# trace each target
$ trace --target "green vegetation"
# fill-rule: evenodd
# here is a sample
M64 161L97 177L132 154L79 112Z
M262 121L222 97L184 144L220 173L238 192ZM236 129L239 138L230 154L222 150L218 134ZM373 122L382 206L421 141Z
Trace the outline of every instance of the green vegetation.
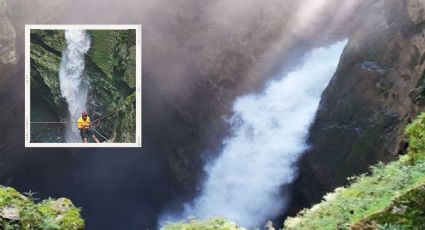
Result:
M126 86L133 89L135 88L136 66L135 60L136 54L136 37L135 30L91 30L90 32L92 40L92 46L88 54L91 59L99 66L109 79L112 79L114 84L123 84L119 81L123 81L128 85Z
M166 224L165 226L160 229L163 230L244 230L245 228L237 226L234 222L229 221L223 218L212 218L201 221L193 219L189 219L189 220L184 222L170 223Z
M361 229L414 230L425 229L425 112L412 123L406 127L406 132L409 142L408 154L402 157L397 161L387 164L380 163L371 167L371 173L347 178L353 183L347 187L339 187L332 193L327 194L322 202L309 209L302 210L296 217L288 218L284 224L284 229L304 230L319 229L329 230L342 229ZM190 220L186 222L170 223L164 226L161 230L242 229L234 223L220 218L215 219L208 219L204 221Z
M84 221L80 215L80 209L75 207L71 201L65 198L61 198L56 200L52 199L44 200L38 203L35 203L31 196L28 197L21 194L14 189L9 187L4 187L0 186L0 229L11 230L15 230L22 229L26 230L39 229L46 229L51 230L56 229L77 230L84 229Z
M349 228L358 229L421 229L423 221L424 207L425 203L423 194L425 185L425 113L418 117L415 121L406 128L406 133L409 140L409 145L408 154L401 157L398 161L390 163L387 165L380 163L372 167L370 175L362 175L350 178L354 182L346 188L337 188L333 193L327 194L322 202L309 209L302 210L296 217L286 219L284 226L285 229L345 229Z
M425 229L425 184L414 188L401 195L394 199L390 206L381 211L371 215L365 218L354 225L352 229L375 229L379 228L384 229Z
M406 130L406 134L409 140L409 154L414 162L417 161L423 160L425 157L425 113L420 114L418 118L409 125L407 126Z
M414 89L413 89L409 92L409 96L412 102L417 105L424 105L425 103L425 72L423 72L421 76ZM424 62L425 60L425 56L424 54L422 58L423 60L420 62Z
M98 117L113 113L113 115L102 121L102 125L98 129L102 134L107 136L111 142L126 143L135 142L135 134L136 104L135 95L136 73L136 35L135 30L89 30L92 43L86 59L86 70L89 76L91 91L89 97L94 100L90 104L89 112L95 111ZM114 113L118 108L122 108L119 113Z
M135 91L134 93L127 97L123 104L120 107L120 112L118 113L118 117L115 130L126 130L126 132L115 132L113 136L114 136L114 139L119 140L134 140L134 138L136 131L136 125L135 127L136 121L136 96Z

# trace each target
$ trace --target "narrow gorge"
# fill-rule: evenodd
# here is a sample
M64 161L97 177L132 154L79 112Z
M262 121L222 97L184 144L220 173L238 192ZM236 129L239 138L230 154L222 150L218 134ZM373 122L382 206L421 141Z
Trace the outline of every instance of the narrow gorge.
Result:
M37 191L40 198L68 196L77 207L81 207L87 229L143 229L218 226L223 227L262 226L271 219L275 228L302 229L299 224L309 227L321 222L321 215L344 213L332 225L347 229L348 224L364 227L391 216L391 209L402 210L399 202L415 207L415 197L422 195L421 176L423 172L420 158L415 164L406 144L409 140L404 129L424 110L425 28L425 3L420 0L375 0L371 1L307 0L275 0L260 2L255 0L181 1L162 0L156 1L74 1L70 4L63 0L9 0L6 8L0 3L1 46L0 70L2 74L0 96L5 99L0 105L3 132L0 153L0 183L24 191ZM104 149L24 149L19 142L24 139L23 94L24 69L23 30L26 23L75 24L135 23L143 25L143 102L143 148L114 150ZM123 105L125 113L116 115L129 122L116 123L113 119L105 121L101 131L116 141L129 141L133 116L125 117L135 110L133 77L134 68L121 68L134 62L130 57L135 51L132 34L121 32L90 31L91 47L84 56L84 72L88 87L86 109L95 116L102 116ZM68 119L70 112L69 105L60 88L61 59L67 46L65 31L34 31L31 35L31 61L33 86L39 94L31 90L31 97L40 102L31 119L39 121ZM371 216L349 201L350 195L362 196L365 191L383 195L388 205ZM307 54L330 46L346 38L347 43L338 47L331 58L320 58L317 72L306 71L317 65L309 62ZM375 176L362 178L361 190L340 188L325 199L338 197L310 211L298 212L320 202L324 195L352 182L346 179L364 173ZM44 126L35 131L34 140L41 139L54 142L65 138L66 127ZM201 219L216 215L231 218L185 221L192 214ZM295 77L294 86L283 86L292 73L304 73ZM114 54L107 60L101 50L105 47ZM325 75L318 74L323 66L333 70ZM378 184L388 191L373 190L371 184ZM373 200L363 199L359 204L371 205ZM287 111L309 110L289 116ZM305 100L311 99L312 106L307 108ZM161 225L167 220L176 221L168 225ZM400 191L399 199L390 200ZM379 197L368 197L380 202ZM289 135L291 142L283 141Z
M135 115L136 111L135 98L135 31L129 30L104 31L100 30L89 31L69 30L33 30L31 36L31 122L69 122L62 124L55 124L35 123L31 125L31 142L48 142L52 143L75 142L80 142L79 134L75 123L83 111L88 111L91 118L98 118L113 113L113 115L104 119L98 130L112 142L125 143L135 142Z

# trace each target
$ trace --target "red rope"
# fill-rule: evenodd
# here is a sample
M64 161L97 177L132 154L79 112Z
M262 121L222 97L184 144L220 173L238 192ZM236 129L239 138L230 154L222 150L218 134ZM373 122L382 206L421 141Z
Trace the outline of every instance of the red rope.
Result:
M77 122L70 122L72 121L66 122L44 122L41 121L37 122L31 122L29 123L40 124L59 124L74 123L79 123Z

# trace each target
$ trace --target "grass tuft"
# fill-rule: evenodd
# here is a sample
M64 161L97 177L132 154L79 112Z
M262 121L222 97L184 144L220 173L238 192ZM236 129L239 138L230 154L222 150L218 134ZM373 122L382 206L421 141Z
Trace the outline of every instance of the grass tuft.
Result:
M338 188L332 193L327 194L322 202L302 211L295 217L288 218L284 224L284 229L346 229L350 228L355 229L417 229L424 226L418 226L418 222L412 221L421 213L413 207L419 206L413 200L418 198L411 194L423 194L419 192L425 184L425 114L424 112L412 123L406 127L406 133L409 143L408 154L402 157L397 161L385 165L381 163L371 167L371 175L364 174L356 177L351 177L352 184L348 187ZM413 202L410 206L403 207L408 211L399 215L393 215L394 213L388 210L403 199L406 204Z

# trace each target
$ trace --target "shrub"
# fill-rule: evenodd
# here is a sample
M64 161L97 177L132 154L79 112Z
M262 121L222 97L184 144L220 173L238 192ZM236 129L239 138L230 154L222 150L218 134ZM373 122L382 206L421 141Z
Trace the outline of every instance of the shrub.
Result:
M410 124L407 126L405 130L409 143L408 151L410 156L413 161L419 160L424 158L425 148L425 113L422 113Z
M36 203L32 198L31 194L26 196L22 195L13 188L0 186L0 229L17 230L47 229L51 230L55 229L78 230L84 229L84 221L81 217L80 213L80 209L75 207L71 201L65 198L56 199L49 199Z

